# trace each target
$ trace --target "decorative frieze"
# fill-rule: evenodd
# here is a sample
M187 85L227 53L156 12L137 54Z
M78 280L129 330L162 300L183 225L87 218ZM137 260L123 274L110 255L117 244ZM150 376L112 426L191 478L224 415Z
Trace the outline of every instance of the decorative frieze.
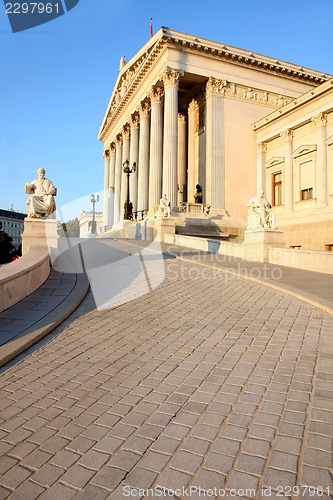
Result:
M206 92L208 93L212 92L221 94L225 97L235 98L240 100L262 104L272 107L280 107L285 105L292 101L291 98L275 93L238 84L231 82L210 77L206 85Z

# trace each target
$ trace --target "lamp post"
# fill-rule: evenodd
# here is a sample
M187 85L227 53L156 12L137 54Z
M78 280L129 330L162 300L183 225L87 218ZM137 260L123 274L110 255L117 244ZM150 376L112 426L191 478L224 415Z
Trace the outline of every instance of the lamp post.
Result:
M97 232L95 216L95 205L99 200L99 194L95 199L95 195L93 193L90 197L91 203L92 203L93 211L92 209L93 216L91 228L91 232L92 234L96 234Z
M124 204L124 220L132 220L133 218L133 205L130 201L129 185L130 181L130 174L134 173L136 170L136 163L134 162L131 168L128 160L126 160L123 164L123 171L127 176L127 189L126 200Z

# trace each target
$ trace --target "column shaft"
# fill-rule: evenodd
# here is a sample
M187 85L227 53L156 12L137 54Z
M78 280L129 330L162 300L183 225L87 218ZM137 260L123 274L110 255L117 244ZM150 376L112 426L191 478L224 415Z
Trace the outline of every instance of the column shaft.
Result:
M139 153L139 116L135 113L131 118L130 125L131 123L131 131L130 154L130 164L132 168L134 162L136 163L137 167L136 171L130 175L130 200L133 204L133 212L137 211L138 197L138 175Z
M150 107L148 103L143 103L139 109L140 117L139 151L138 185L138 210L148 210L148 204L149 170L149 122L150 118L149 115Z
M178 134L178 87L179 79L183 74L183 72L169 68L167 68L163 76L165 91L164 120L164 136L163 159L163 194L166 194L173 207L177 204L177 154L178 142L177 138Z
M188 190L187 195L187 201L194 202L195 187L198 182L198 177L195 166L195 134L197 131L197 124L198 105L197 101L193 99L190 104L188 110L188 182L187 186Z
M163 93L163 88L159 87L155 87L150 94L151 102L151 123L150 146L150 159L149 182L149 210L152 210L155 205L159 204L162 194L162 176L163 158L162 154L163 148L163 107L162 103Z
M261 142L257 144L257 190L263 190L266 194L266 179L265 164L267 147L266 143L262 142Z
M211 77L208 82L206 88L206 191L206 200L211 203L212 208L221 209L225 209L225 179L224 122L224 95L223 90L226 84L225 81L216 79Z
M121 188L122 164L122 134L118 134L116 142L116 148L115 171L115 184L114 207L114 224L119 223L120 219L120 210Z
M130 161L130 128L128 124L123 127L123 144L122 161L122 165L126 160ZM121 193L120 214L120 220L123 220L124 216L124 206L126 201L127 195L127 179L126 174L122 171L121 189Z
M185 115L178 114L178 178L177 182L178 186L178 197L177 201L179 205L186 200L187 188L187 128L186 119Z
M109 203L108 210L109 214L108 221L108 230L109 228L110 230L114 223L114 195L115 175L115 171L116 151L115 144L111 142L110 149L110 164L109 187Z
M103 229L108 229L109 227L109 204L110 200L109 191L109 187L110 165L110 151L106 150L103 154L105 164L104 169L104 181L103 204Z

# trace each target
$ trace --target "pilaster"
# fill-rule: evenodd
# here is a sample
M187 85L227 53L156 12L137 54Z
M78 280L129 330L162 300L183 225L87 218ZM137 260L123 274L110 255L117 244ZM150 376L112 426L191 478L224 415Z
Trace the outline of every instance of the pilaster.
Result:
M284 130L280 135L284 140L285 144L285 158L284 187L284 202L285 210L293 210L294 196L293 192L294 188L293 183L293 160L292 156L293 148L293 130L289 129Z
M118 134L116 138L116 147L115 170L115 174L114 207L114 224L118 224L120 220L120 210L121 188L122 166L122 151L123 139L121 134Z
M163 148L163 101L164 89L161 87L153 87L149 95L151 102L151 123L150 146L150 166L149 189L149 209L151 210L154 206L158 204L162 196L162 178L163 158L162 154Z
M318 115L312 118L312 122L314 122L317 128L317 147L316 170L316 190L317 206L319 207L326 206L328 200L327 183L328 179L327 166L327 147L326 143L327 133L327 115L324 113L319 113Z
M198 130L198 102L193 98L189 105L188 110L188 166L187 201L192 202L194 201L195 187L198 182L198 173L196 169L195 160L195 134Z
M261 143L257 143L257 191L262 189L265 193L266 191L266 179L265 164L267 148L267 144L264 142L259 142Z

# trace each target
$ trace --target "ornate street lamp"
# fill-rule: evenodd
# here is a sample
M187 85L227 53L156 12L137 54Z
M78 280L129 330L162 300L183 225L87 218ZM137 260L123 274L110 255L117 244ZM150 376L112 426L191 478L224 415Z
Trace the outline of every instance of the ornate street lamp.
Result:
M133 205L130 201L129 185L130 181L130 174L134 173L136 170L136 163L134 162L131 168L128 160L126 160L123 164L123 171L127 176L127 189L126 200L124 204L124 220L132 220L133 218Z
M90 199L92 204L93 210L92 209L93 217L91 227L91 233L96 235L97 231L95 216L95 205L99 200L99 194L95 199L95 195L93 193L90 197Z

